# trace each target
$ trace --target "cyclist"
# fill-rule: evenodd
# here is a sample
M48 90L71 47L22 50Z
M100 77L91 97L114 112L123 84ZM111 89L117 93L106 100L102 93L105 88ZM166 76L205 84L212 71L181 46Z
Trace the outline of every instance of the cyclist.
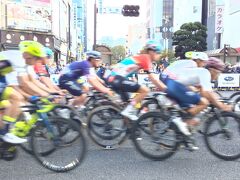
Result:
M46 57L42 59L36 61L34 66L34 70L37 75L37 78L47 87L53 91L59 92L58 93L63 95L60 88L54 84L53 83L50 78L50 74L49 74L47 65L53 54L53 52L50 48L46 47L44 48L46 55Z
M82 89L81 84L78 83L78 79L84 76L85 76L90 84L95 88L102 92L107 94L112 95L112 93L110 89L105 87L103 84L101 79L97 76L95 72L95 68L97 68L101 62L101 53L97 51L90 51L86 53L87 55L87 60L83 61L77 61L70 64L64 69L59 79L59 84L60 88L68 90L72 95L76 96L76 97L73 102L72 105L76 106L80 106L83 105L86 98L86 94Z
M20 138L9 132L9 127L11 122L12 123L16 121L16 116L15 118L16 113L15 113L18 107L17 107L15 102L13 101L9 101L9 97L12 93L13 89L9 87L7 87L7 83L6 80L5 75L13 71L13 68L10 62L11 61L6 60L8 59L2 55L0 55L0 102L0 107L5 109L2 116L2 120L0 120L0 135L3 141L10 143L16 144L23 143L27 141L26 139Z
M141 68L147 73L149 78L160 90L165 91L167 87L160 81L158 79L152 72L152 63L160 58L160 53L162 48L159 44L151 40L147 42L147 43L141 53L141 54L135 56L129 57L123 60L114 66L112 70L105 73L104 76L111 88L121 96L123 101L128 101L129 97L127 92L138 93L134 98L128 105L121 113L122 115L127 117L132 120L138 120L137 114L137 110L135 106L142 101L149 92L148 88L128 79L133 73L137 73Z
M47 87L38 80L37 77L36 73L34 71L33 65L35 65L38 60L44 61L44 60L46 56L44 48L40 43L33 41L23 41L19 44L19 48L22 54L22 56L25 60L25 62L27 65L25 68L25 72L19 74L18 77L20 88L25 92L31 95L43 96L45 97L49 95L49 93L56 93L56 90L51 90L51 89Z

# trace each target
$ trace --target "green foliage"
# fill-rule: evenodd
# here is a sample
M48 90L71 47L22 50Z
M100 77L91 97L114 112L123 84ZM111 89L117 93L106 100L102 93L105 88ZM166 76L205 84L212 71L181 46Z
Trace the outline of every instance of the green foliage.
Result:
M168 61L170 64L176 60L175 53L176 52L172 51L168 50L169 51L164 51L160 54L163 55L161 57L163 58L168 57Z
M114 62L118 62L120 60L124 59L126 55L126 51L124 46L120 45L116 46L115 46L111 48L112 53L113 57L112 55L112 61Z
M207 44L206 40L207 36L207 27L203 25L199 22L195 22L193 23L186 23L181 26L179 30L175 32L173 37L173 41L172 45L175 46L175 57L185 58L184 57L185 52L192 51L206 51L207 49Z

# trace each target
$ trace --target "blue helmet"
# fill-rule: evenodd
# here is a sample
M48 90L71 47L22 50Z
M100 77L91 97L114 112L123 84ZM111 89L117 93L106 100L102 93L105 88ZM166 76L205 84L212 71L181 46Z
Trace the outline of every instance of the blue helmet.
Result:
M149 40L146 44L144 48L146 50L152 50L158 52L156 53L160 53L163 49L160 43L157 42L153 40Z
M100 60L101 58L101 53L97 51L89 51L86 53L88 59L89 58L93 58L97 60Z
M49 59L53 54L53 52L50 48L46 47L44 48L45 52L45 53Z

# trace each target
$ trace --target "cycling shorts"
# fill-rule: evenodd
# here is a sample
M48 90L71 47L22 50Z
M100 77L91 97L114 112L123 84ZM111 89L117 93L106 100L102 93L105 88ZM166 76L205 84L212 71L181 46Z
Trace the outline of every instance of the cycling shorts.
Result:
M73 80L73 79L63 75L63 77L62 75L59 79L59 86L61 89L65 89L71 93L71 94L75 96L79 96L83 94L82 89L82 84L80 84L79 85L78 80Z
M167 91L166 92L168 97L172 98L172 99L176 100L177 103L183 108L189 108L193 106L193 105L197 105L200 101L201 98L200 94L192 91L186 86L176 81L171 79L167 79L166 81L165 79L165 83L167 87Z
M140 88L141 86L136 82L132 81L127 78L117 75L115 76L109 76L107 79L108 84L112 90L113 90L120 95L122 100L125 102L129 100L129 97L128 92L137 92Z

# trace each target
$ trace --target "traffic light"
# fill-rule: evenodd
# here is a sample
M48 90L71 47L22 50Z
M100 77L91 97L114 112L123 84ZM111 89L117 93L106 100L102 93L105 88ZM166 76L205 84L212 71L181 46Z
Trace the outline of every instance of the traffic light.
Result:
M229 50L230 46L226 44L224 44L224 56L228 56L229 54Z
M230 52L230 45L226 44L224 44L224 50L223 48L224 52L223 51L224 59L224 64L226 61L226 57L229 56Z
M140 13L139 12L140 6L138 5L124 5L122 9L122 12L123 16L138 17Z

